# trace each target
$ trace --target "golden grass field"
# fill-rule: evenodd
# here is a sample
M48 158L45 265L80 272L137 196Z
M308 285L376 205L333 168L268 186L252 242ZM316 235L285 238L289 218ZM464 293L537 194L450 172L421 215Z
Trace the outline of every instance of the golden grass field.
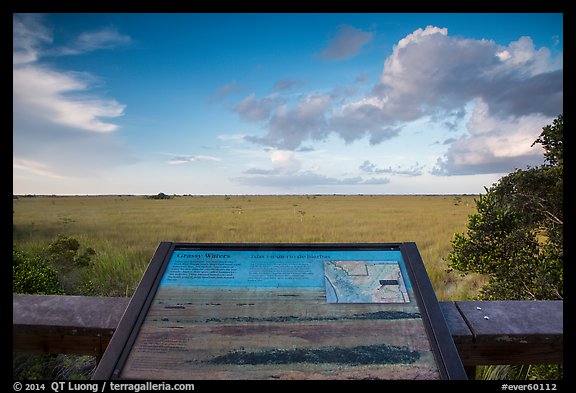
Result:
M147 199L143 196L49 196L21 197L13 200L13 245L22 251L38 252L56 239L58 234L75 237L83 247L92 247L96 252L93 266L84 273L95 289L95 294L103 296L131 296L159 242L169 241L212 243L327 243L386 242L416 242L439 300L460 300L473 298L484 281L483 277L470 275L463 277L457 272L449 272L445 257L451 249L451 241L455 232L465 232L468 215L475 211L474 195L302 195L270 196L241 195L237 196L178 196L164 200Z

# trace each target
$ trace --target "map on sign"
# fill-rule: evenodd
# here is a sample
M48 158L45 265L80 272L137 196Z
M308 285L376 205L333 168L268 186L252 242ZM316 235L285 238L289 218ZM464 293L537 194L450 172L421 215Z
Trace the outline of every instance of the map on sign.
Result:
M325 261L324 268L327 303L409 303L410 301L398 262L394 261Z

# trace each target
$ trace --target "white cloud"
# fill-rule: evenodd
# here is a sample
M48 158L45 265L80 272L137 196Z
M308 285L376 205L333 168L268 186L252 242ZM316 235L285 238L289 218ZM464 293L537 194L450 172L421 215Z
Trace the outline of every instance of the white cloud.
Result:
M283 79L276 82L275 81L274 87L274 91L288 90L294 88L302 86L305 83L299 80L287 79Z
M364 45L371 41L373 37L373 33L369 32L365 32L350 25L339 25L336 36L330 40L327 47L318 54L319 57L330 60L343 60L353 57L359 53Z
M333 110L330 122L330 130L334 131L345 141L349 143L362 138L366 135L370 135L370 144L373 145L379 144L385 140L398 136L402 127L392 127L390 123L384 116L384 109L386 105L387 98L371 97L365 97L355 102L343 105Z
M490 40L475 40L449 36L447 29L429 26L424 29L419 29L401 40L394 46L392 54L386 59L380 81L371 95L347 104L334 111L332 122L333 129L348 141L360 138L368 132L377 143L388 138L373 138L381 130L398 130L401 124L425 117L463 109L468 102L479 99L486 103L491 113L501 118L517 118L538 113L549 118L562 112L563 90L563 75L560 59L552 59L547 48L535 49L530 37L522 37L506 46L501 46ZM393 132L383 133L388 137L395 136Z
M64 177L59 174L47 165L37 161L17 158L13 158L13 169L23 170L32 174L44 177L48 177L58 179L63 179Z
M103 97L93 89L97 77L86 72L72 71L57 68L45 61L47 57L65 55L63 48L53 45L53 32L45 26L44 16L39 15L17 15L13 16L13 153L15 158L14 169L50 178L90 178L117 166L136 162L124 147L120 139L114 136L119 126L111 120L123 115L126 106L110 98ZM117 45L121 42L128 43L130 39L109 28L97 32L81 34L76 41L75 55L97 49L108 49Z
M292 107L285 104L280 105L275 108L267 108L267 115L265 124L269 132L263 137L259 137L249 136L244 139L248 141L279 148L293 150L297 149L304 140L322 140L327 134L327 126L326 113L330 107L331 103L331 98L327 95L317 94L303 95Z
M360 165L359 169L365 173L374 174L387 174L405 176L421 176L424 167L417 162L409 168L405 169L399 166L393 169L390 165L388 168L380 168L375 164L369 161L370 160L366 160Z
M547 72L556 69L561 68L561 59L553 60L551 58L550 50L544 47L537 50L531 38L526 36L522 36L516 41L511 42L507 47L497 54L503 66L509 70L513 70L525 73L531 76Z
M222 159L218 157L203 155L193 155L189 156L178 156L166 162L169 164L175 164L173 165L183 164L200 161L211 161L218 162L222 161Z
M241 92L244 90L244 87L239 84L235 79L231 82L223 85L218 88L207 100L208 103L213 103L222 101L228 97Z
M88 86L77 77L35 66L29 67L13 69L13 86L14 108L16 112L73 128L99 132L108 132L115 131L119 126L99 119L103 117L117 117L122 115L125 107L114 100L78 98L73 98L67 94L87 91Z
M523 168L529 165L533 166L543 164L543 148L539 145L532 145L539 135L543 127L552 121L548 118L539 114L528 115L517 118L500 119L490 114L487 104L479 100L467 125L468 134L454 141L451 145L445 156L439 159L432 173L442 175L453 175L483 173L507 173L517 168Z
M403 78L396 80L395 79L396 74L400 76L406 72L406 62L403 58L403 53L411 47L420 46L423 42L425 43L436 35L443 37L447 36L448 31L444 28L439 28L432 26L427 26L424 30L420 28L399 41L398 44L394 45L392 55L385 60L384 71L381 77L381 83L388 86L396 86L397 89L407 90L409 91L413 90L413 85Z
M506 50L502 50L502 51L496 53L496 56L501 60L499 61L503 61L503 62L511 58L510 52Z
M245 171L246 174L269 175L278 175L295 174L302 168L302 162L298 157L296 152L287 150L280 150L274 149L272 150L268 150L264 152L260 152L257 156L261 157L265 156L269 161L272 169L268 169L252 167Z
M58 124L76 129L99 132L111 132L117 130L118 125L101 120L101 118L119 117L123 114L125 106L111 99L76 97L70 95L74 93L84 92L89 89L89 85L77 75L55 71L36 65L26 65L13 68L13 102L14 112L22 116L37 118L40 121L45 121Z
M243 142L246 136L245 134L222 134L217 136L217 139L227 142Z
M562 107L562 80L561 63L556 59L551 59L549 49L543 48L536 50L530 37L522 37L505 47L488 40L475 40L449 36L447 30L429 26L425 30L419 29L401 41L394 48L392 55L386 59L380 85L376 90L379 97L387 100L382 116L393 121L410 120L441 110L451 110L463 106L472 99L481 98L493 113L499 112L506 116L518 116L537 112L554 117ZM413 107L412 111L396 111L403 107Z
M112 27L106 27L99 30L89 32L85 32L79 35L77 39L69 47L65 47L60 50L60 54L77 54L89 52L97 50L110 49L116 48L122 46L129 45L132 41L131 37L120 34L116 28Z
M15 14L13 18L13 64L23 64L33 62L38 60L40 48L44 45L52 43L53 40L51 32L43 25L41 15L35 14Z
M125 106L112 99L107 99L87 95L91 87L90 83L94 78L88 74L67 72L54 69L40 63L42 54L47 51L46 46L52 42L52 34L42 23L41 16L14 15L13 66L13 105L17 129L19 118L33 118L40 122L54 123L75 129L98 132L111 132L117 130L118 125L102 120L102 118L113 118L123 115ZM103 30L97 33L87 33L80 36L78 40L84 50L106 47L112 42L125 41L130 39L112 30Z
M271 162L272 166L277 172L282 173L292 173L298 171L301 167L301 163L296 157L296 153L292 151L276 150L271 153Z
M34 62L43 57L52 56L75 55L81 54L98 50L107 50L128 45L132 43L131 37L126 35L120 34L116 28L108 26L94 31L81 33L75 40L68 44L63 46L49 46L54 42L52 31L44 25L44 16L38 14L14 14L13 19L13 64L21 64Z
M285 100L277 94L273 94L261 99L256 99L254 92L244 98L234 109L241 117L243 119L249 121L263 121L268 119L277 106L285 103Z

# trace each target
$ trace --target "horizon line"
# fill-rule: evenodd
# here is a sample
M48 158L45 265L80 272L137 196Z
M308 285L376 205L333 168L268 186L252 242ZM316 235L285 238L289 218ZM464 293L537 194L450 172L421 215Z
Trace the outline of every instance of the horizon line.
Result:
M218 196L298 196L472 196L481 195L481 193L382 193L378 194L370 193L354 193L350 194L342 193L306 193L284 194L237 194L233 193L211 194L172 194L160 192L156 194L135 193L133 194L114 193L102 194L13 194L13 197L96 197L115 196L119 197L138 196L153 196L161 194L161 193L168 196L179 196L181 197L190 196L194 197L199 196L205 197Z

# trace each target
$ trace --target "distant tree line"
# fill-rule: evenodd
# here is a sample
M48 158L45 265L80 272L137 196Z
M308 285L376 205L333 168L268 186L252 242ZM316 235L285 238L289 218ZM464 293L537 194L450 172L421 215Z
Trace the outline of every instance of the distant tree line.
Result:
M172 196L164 194L166 193L161 192L156 195L149 195L144 198L149 199L171 199L174 197Z

